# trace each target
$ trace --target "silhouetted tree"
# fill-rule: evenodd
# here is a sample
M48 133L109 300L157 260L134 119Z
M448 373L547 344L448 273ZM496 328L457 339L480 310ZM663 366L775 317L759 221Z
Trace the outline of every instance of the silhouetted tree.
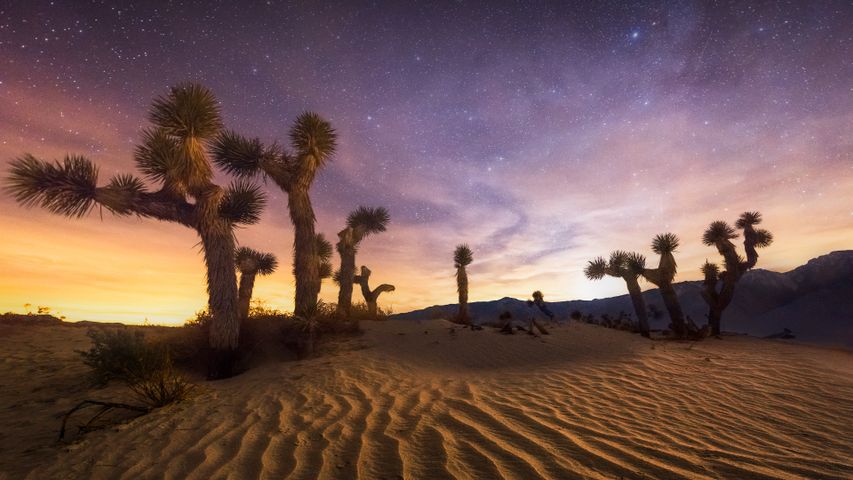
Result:
M709 307L708 322L712 335L719 335L721 331L721 316L733 298L736 284L743 274L756 265L758 257L757 249L769 246L773 240L773 235L767 230L754 228L763 221L760 212L743 212L736 223L736 227L744 231L744 247L746 254L746 261L738 254L732 241L739 236L734 229L724 221L713 221L703 234L703 244L710 246L715 246L722 257L725 269L721 271L717 265L706 261L701 269L704 277L702 295Z
M584 271L586 276L591 280L599 280L606 275L623 279L626 283L633 306L639 320L638 325L641 336L650 337L650 329L645 304L639 284L638 277L645 271L645 257L638 253L621 251L617 250L611 253L609 261L606 261L603 257L599 257L589 262Z
M369 286L369 279L372 273L366 266L362 266L360 274L354 277L354 282L360 285L366 303L368 308L368 313L371 318L377 318L378 314L378 308L377 304L379 295L384 292L391 292L395 291L395 286L388 284L382 284L375 289L371 290Z
M234 132L224 132L218 136L213 146L214 162L228 172L241 177L252 177L259 175L270 178L287 194L290 217L295 229L294 251L295 297L295 315L306 317L315 311L321 283L315 238L315 223L316 219L309 195L309 191L318 171L324 167L336 150L336 133L329 123L314 112L304 112L297 117L289 133L292 152L288 152L276 144L266 146L257 139L247 139Z
M550 319L548 320L553 320L555 316L550 310L547 306L544 301L544 294L538 290L533 292L532 296L534 305L544 314Z
M459 244L454 251L454 266L456 270L457 287L459 303L458 321L465 324L470 324L471 320L468 311L468 278L466 268L473 260L473 255L472 251L467 244Z
M360 243L368 234L384 232L390 219L389 213L384 207L372 208L359 206L356 210L352 211L347 218L347 227L338 233L339 241L336 246L340 257L340 267L336 278L340 287L339 291L337 309L338 315L349 317L352 301L352 296L356 265L355 257Z
M658 287L666 309L669 315L674 335L679 338L683 338L687 332L684 316L677 294L673 286L673 281L677 271L677 265L673 255L679 245L679 239L675 234L667 233L655 236L652 242L652 250L661 256L658 269L643 269L642 274L645 279Z
M150 191L143 180L128 174L115 175L105 186L97 186L98 169L88 158L68 154L62 162L48 163L27 154L12 161L7 187L19 203L27 206L38 205L54 213L72 217L84 217L96 204L117 215L136 215L180 224L195 230L200 238L207 271L207 288L212 318L209 339L212 352L208 375L213 379L231 376L239 335L237 279L234 264L234 226L257 223L265 198L258 186L238 180L225 189L212 182L213 172L206 153L207 143L220 133L222 126L219 104L210 90L200 84L184 83L172 88L168 94L155 99L149 112L149 119L153 126L143 131L142 144L136 147L134 157L137 167L148 180L159 184L159 190Z
M273 254L267 253L262 253L247 247L242 247L237 250L235 259L237 268L240 272L239 287L239 307L238 311L240 320L244 321L248 318L255 279L257 275L265 276L273 273L277 267L278 263L276 258Z

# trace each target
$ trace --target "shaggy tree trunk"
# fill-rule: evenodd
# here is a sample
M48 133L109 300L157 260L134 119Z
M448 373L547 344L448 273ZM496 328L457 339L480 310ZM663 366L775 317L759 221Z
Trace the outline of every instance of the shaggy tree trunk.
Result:
M308 193L310 182L303 188L302 184L295 185L289 195L289 208L291 217L295 230L294 252L295 292L295 315L307 318L315 313L320 286L319 267L316 257L316 241L314 225L315 217Z
M630 297L636 314L638 318L638 324L640 332L643 337L650 338L650 329L645 302L636 276L627 276L625 279Z
M353 288L356 265L355 256L356 252L354 238L354 233L352 227L348 227L338 234L340 240L337 245L337 247L341 260L339 272L339 290L337 310L338 315L349 317L351 310Z
M209 296L209 308L211 315L211 323L209 331L210 357L208 377L212 379L226 378L232 376L239 339L238 300L237 281L234 261L235 243L231 224L219 216L219 205L225 192L219 187L211 184L208 188L197 192L198 232L201 238L207 270L207 289Z
M211 353L208 376L213 379L232 377L239 337L239 321L237 315L237 305L238 301L237 282L233 258L235 248L234 237L224 221L218 220L200 228L205 260L207 267L207 286L209 297L209 309L212 317L209 334Z
M710 328L710 334L716 336L720 335L721 329L721 319L722 311L716 306L712 306L709 308L708 321Z
M238 307L239 317L241 323L246 321L248 319L250 307L250 303L252 296L256 273L242 272L239 281L238 301L239 309Z
M738 276L729 275L727 271L723 273L723 284L716 303L709 311L709 323L711 327L711 334L716 336L721 334L721 318L724 311L732 301L734 294Z
M470 324L470 320L468 310L468 282L467 273L464 267L459 267L457 270L457 281L459 304L459 310L458 317L459 321L465 324Z
M662 285L659 288L661 294L672 324L673 331L678 338L684 337L686 333L686 326L683 312L680 305L677 294L671 283L666 282Z

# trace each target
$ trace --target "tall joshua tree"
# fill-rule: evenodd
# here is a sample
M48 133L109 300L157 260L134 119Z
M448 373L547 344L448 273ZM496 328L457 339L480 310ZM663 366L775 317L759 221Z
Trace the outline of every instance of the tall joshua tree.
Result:
M641 335L648 338L651 334L645 302L639 285L638 278L645 269L645 257L639 253L619 251L613 251L608 262L603 257L599 257L589 262L584 271L585 275L591 280L599 280L606 275L623 279L626 283L630 298L638 320L638 324Z
M265 145L258 139L248 139L228 130L217 137L212 150L215 163L228 172L243 178L253 177L257 175L270 178L287 194L290 217L295 229L294 251L295 295L295 314L307 317L316 307L321 281L315 239L315 216L309 192L317 173L327 164L336 149L337 134L329 123L314 112L305 112L298 116L289 132L291 151L287 151L276 144Z
M240 247L236 253L236 267L240 271L239 288L238 312L240 321L243 322L248 318L255 279L257 275L265 276L273 273L277 267L278 263L277 259L273 254L267 253L262 253L247 247Z
M709 307L708 321L712 335L719 335L721 330L721 317L723 312L728 306L733 298L736 284L744 273L756 265L758 258L757 248L761 248L771 245L774 236L767 230L754 227L762 222L761 214L757 212L744 212L735 223L736 227L743 230L744 238L745 261L737 252L732 240L738 236L734 228L724 221L713 221L703 234L703 244L710 246L715 246L722 257L725 269L721 271L717 265L706 261L702 268L704 278L702 295Z
M354 278L356 273L356 263L355 258L359 244L367 235L385 231L390 219L389 213L384 207L372 208L360 206L348 215L346 228L338 233L339 241L336 246L340 257L340 267L337 278L340 287L338 297L337 314L348 317L351 309Z
M369 286L369 279L372 272L365 266L362 265L360 275L354 277L355 283L359 284L368 307L368 313L371 318L376 318L378 314L378 308L377 304L379 295L384 292L391 292L395 291L395 286L388 284L382 284L375 289L371 290Z
M459 244L454 251L454 266L456 269L457 288L459 301L459 308L458 319L461 323L470 324L470 318L468 310L468 278L466 268L473 260L473 253L467 244Z
M210 90L196 83L184 83L173 87L168 94L155 99L149 112L150 127L143 131L142 143L136 147L134 157L137 168L150 181L159 184L159 189L151 191L142 179L128 174L115 175L105 186L98 186L98 168L85 157L68 154L62 162L49 163L27 154L12 161L7 187L19 203L28 206L38 205L54 213L72 217L83 217L97 204L117 215L131 215L178 223L195 230L200 238L207 271L207 287L212 318L209 340L212 353L208 371L211 379L231 376L239 335L237 308L238 295L234 259L234 229L236 225L257 223L265 199L257 186L238 180L225 189L212 182L213 172L206 153L207 143L218 135L222 127L218 103Z
M652 242L652 250L660 256L659 266L655 269L642 269L642 276L648 281L658 287L669 316L675 336L680 338L686 336L687 328L684 315L676 292L673 286L673 281L677 271L677 265L673 254L678 247L680 242L677 236L672 233L665 233L655 236Z

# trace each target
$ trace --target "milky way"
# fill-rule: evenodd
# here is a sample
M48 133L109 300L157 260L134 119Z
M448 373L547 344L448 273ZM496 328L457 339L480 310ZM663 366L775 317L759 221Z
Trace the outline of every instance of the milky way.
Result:
M742 210L761 210L778 241L761 254L760 267L785 270L819 254L853 245L853 6L848 2L646 2L627 7L623 2L531 3L395 2L281 5L276 2L136 2L30 2L0 6L0 166L26 151L50 160L71 152L84 154L100 165L103 182L113 173L133 171L132 153L151 99L181 80L200 80L218 95L227 127L267 141L286 140L287 127L298 113L309 108L328 118L340 133L340 150L312 189L320 230L332 238L356 205L388 206L393 220L388 232L366 240L357 261L370 266L377 281L396 284L397 291L383 299L398 311L455 300L451 252L456 243L469 242L476 253L471 272L471 300L524 296L539 288L551 299L588 298L625 293L619 281L588 282L581 273L586 260L616 248L636 250L653 257L648 244L654 234L672 230L682 238L679 279L696 279L701 262L717 254L700 243L702 229L713 219L734 220ZM179 322L204 305L203 270L192 233L177 226L95 213L80 221L18 207L5 192L0 198L0 221L5 226L0 261L7 274L0 282L0 308L20 310L22 303L48 304L76 318ZM282 193L270 185L271 203L261 224L238 233L239 242L289 258L292 233ZM293 286L288 267L259 283L257 293L274 305L291 309ZM322 297L333 300L335 286L325 284Z

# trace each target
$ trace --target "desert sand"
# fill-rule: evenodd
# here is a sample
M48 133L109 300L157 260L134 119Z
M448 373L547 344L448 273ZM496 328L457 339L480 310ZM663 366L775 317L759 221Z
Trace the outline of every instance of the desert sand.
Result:
M491 330L469 331L437 320L424 322L365 322L365 335L326 343L316 358L292 362L269 362L230 380L202 383L202 391L193 399L116 426L87 434L68 446L55 443L61 414L83 398L126 400L122 389L92 390L87 383L87 370L73 350L88 347L84 327L0 327L0 478L190 479L307 478L486 478L596 478L853 478L853 353L748 337L710 339L700 343L649 341L627 333L582 323L553 328L551 336L501 335Z

